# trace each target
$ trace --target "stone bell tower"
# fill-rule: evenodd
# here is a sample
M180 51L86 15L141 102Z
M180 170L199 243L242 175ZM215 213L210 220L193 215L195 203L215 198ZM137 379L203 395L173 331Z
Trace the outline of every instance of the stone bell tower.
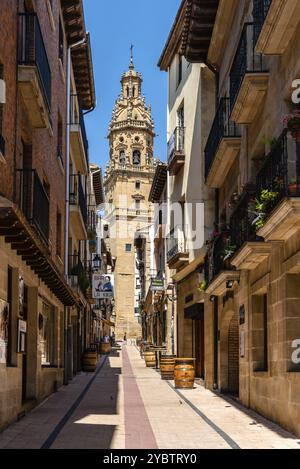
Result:
M138 281L141 271L149 273L150 263L150 253L148 233L152 222L152 209L148 199L157 162L153 159L153 146L155 137L153 120L151 116L151 107L146 105L145 98L142 94L142 75L135 70L131 47L131 57L129 70L122 75L121 84L121 93L115 103L109 129L110 159L106 169L104 185L105 186L106 202L110 205L105 219L109 226L109 242L112 255L116 260L115 271L115 301L116 323L116 338L122 340L126 331L127 339L141 337L140 302L143 293ZM142 238L146 238L146 246L144 259L137 258L136 245Z

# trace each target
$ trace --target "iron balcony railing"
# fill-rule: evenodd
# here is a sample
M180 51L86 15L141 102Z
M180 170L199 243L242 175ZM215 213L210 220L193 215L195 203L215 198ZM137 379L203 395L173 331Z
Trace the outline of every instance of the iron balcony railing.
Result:
M51 71L42 34L37 14L35 13L19 13L19 36L18 59L19 65L36 66L39 73L39 76L44 96L46 100L49 110L51 109Z
M5 154L5 141L4 137L0 134L0 152L2 155L3 157Z
M88 210L88 221L87 225L89 230L95 233L96 233L97 223L97 217L96 206L93 206L89 205Z
M177 127L171 137L168 143L168 165L170 165L174 157L178 154L184 155L185 143L185 128L183 127Z
M263 191L268 191L269 197L269 201L266 207L266 211L268 215L285 197L300 197L300 152L299 143L289 133L286 128L277 140L269 154L266 158L261 169L258 173L256 181L256 198L261 199Z
M230 240L230 248L233 253L240 249L246 241L254 241L257 239L254 221L256 217L255 206L255 186L253 185L246 186L237 203L230 220L230 231L231 235Z
M177 255L181 253L186 253L185 227L183 226L178 225L173 229L171 230L167 238L167 262L169 262Z
M83 143L85 151L86 159L88 167L89 165L89 148L86 129L85 124L84 115L82 109L81 109L79 104L78 95L71 95L70 112L70 124L73 125L79 125L80 127L82 138Z
M49 199L46 191L35 169L17 169L17 202L29 222L34 225L42 238L48 245L49 239Z
M254 31L254 36L255 46L256 44L258 39L266 18L272 2L272 0L253 0L253 9Z
M230 119L230 97L223 97L220 101L216 114L208 139L205 149L205 177L207 178L217 152L220 143L222 139L228 137L232 138L241 136L240 127L232 121Z
M85 192L83 188L81 178L82 177L79 173L75 175L71 175L70 178L70 204L73 205L77 205L80 209L84 223L87 227L88 215L87 204Z
M234 106L241 86L244 78L247 73L260 73L267 72L264 55L255 52L255 27L254 23L246 23L244 26L230 73L230 112L232 112Z
M214 279L220 272L228 270L232 270L229 259L226 259L230 244L230 236L229 232L222 232L214 238L211 242L211 246L209 247L205 262L204 274L207 285L211 283Z

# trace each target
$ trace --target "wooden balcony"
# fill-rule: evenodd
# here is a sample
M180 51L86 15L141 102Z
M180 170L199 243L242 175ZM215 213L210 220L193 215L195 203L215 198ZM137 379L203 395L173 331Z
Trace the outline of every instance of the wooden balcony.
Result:
M82 184L81 179L81 175L80 174L76 175L70 175L70 194L69 198L70 202L70 223L72 227L77 240L83 240L87 239L87 226L88 218L87 203L85 193Z
M72 148L72 152L75 164L78 171L84 174L88 172L89 163L88 150L88 143L84 119L83 113L80 107L77 95L72 95L70 105L71 109L70 116L70 144Z
M168 170L171 175L176 175L184 165L185 161L185 129L182 127L177 127L175 130L168 143Z
M261 1L255 0L255 3L265 4L265 9L261 9L262 26L256 44L256 51L262 54L269 55L281 55L286 51L298 27L300 20L300 0L267 0Z
M19 15L19 31L20 43L18 51L18 84L23 103L27 111L28 117L33 128L48 128L52 129L52 125L50 113L51 105L51 72L44 43L37 15L33 13L23 13Z
M255 24L246 22L237 51L230 74L230 89L231 111L231 119L238 124L249 124L253 122L261 106L267 91L269 79L269 73L267 70L264 57L255 51Z
M230 169L239 153L241 144L241 135L239 127L235 123L230 120L230 99L225 97L221 99L212 127L205 149L205 172L207 185L214 188L220 188L223 184Z

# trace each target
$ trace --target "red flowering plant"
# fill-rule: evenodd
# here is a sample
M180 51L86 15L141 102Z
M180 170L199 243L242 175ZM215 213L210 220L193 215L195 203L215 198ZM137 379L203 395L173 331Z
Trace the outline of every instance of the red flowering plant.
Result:
M284 127L288 129L292 134L293 138L294 137L298 142L300 138L300 109L294 109L291 113L285 116L284 115L283 121Z

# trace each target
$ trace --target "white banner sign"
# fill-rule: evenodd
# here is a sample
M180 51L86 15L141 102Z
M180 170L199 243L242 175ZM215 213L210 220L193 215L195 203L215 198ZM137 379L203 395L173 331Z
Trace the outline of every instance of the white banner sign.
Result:
M114 276L110 274L94 274L93 277L93 298L96 299L113 299L114 297Z

